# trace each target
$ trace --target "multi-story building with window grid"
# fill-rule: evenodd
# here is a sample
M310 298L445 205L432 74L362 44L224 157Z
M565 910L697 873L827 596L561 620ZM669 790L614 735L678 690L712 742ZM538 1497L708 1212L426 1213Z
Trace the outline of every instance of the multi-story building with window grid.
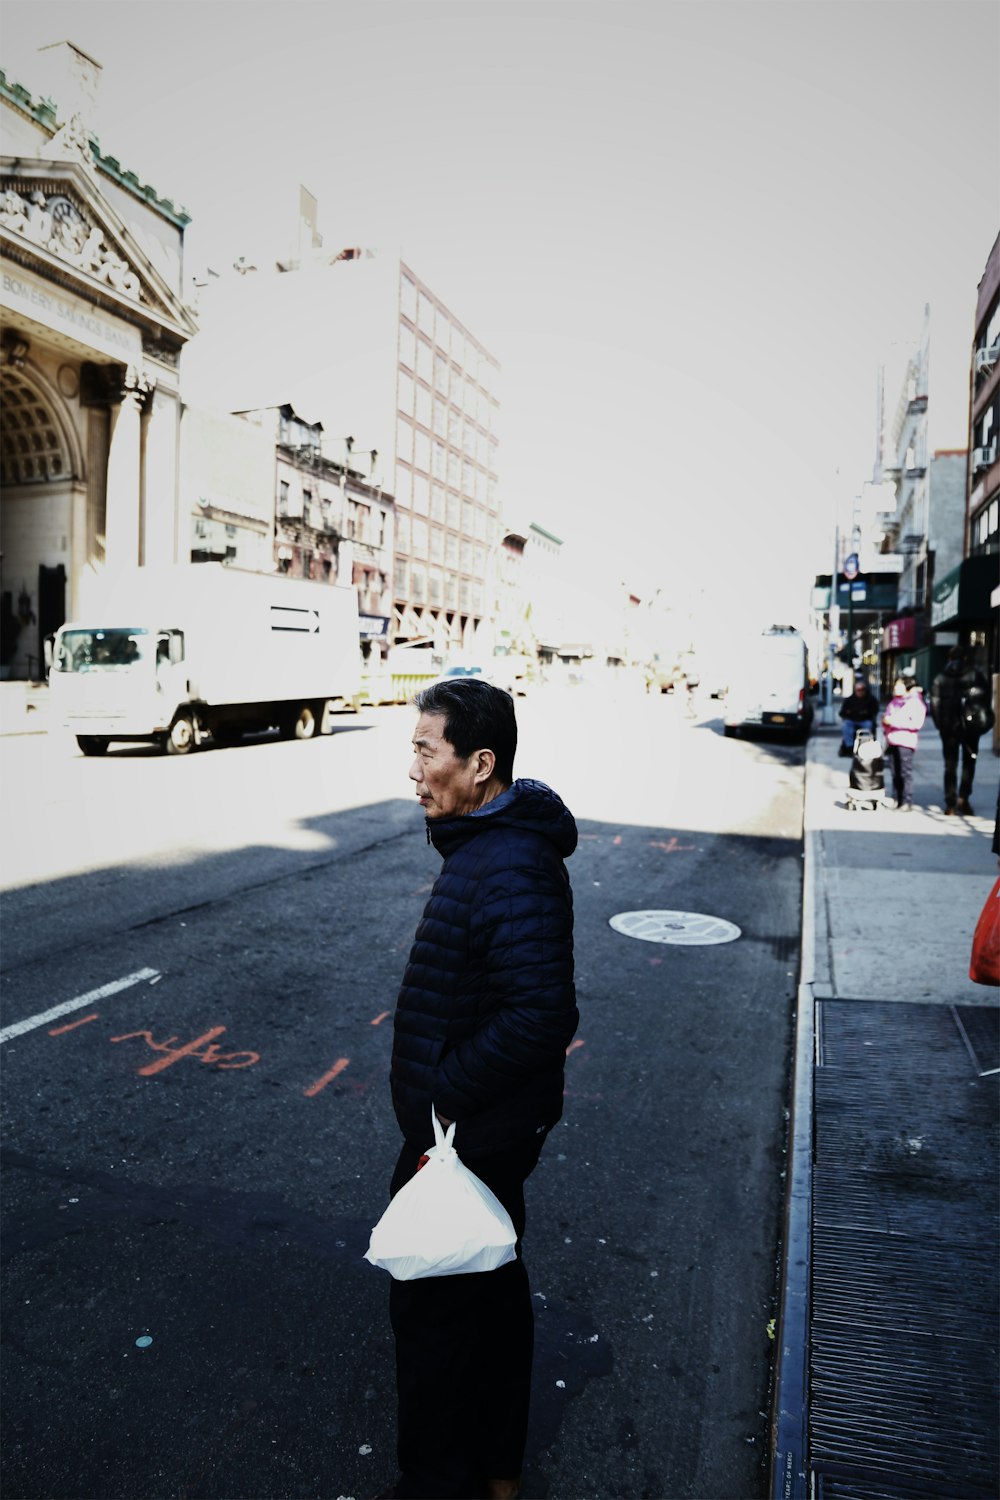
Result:
M438 652L468 651L492 605L492 582L500 536L497 472L498 363L405 263L400 262L395 444L393 482L396 505L396 544L394 570L395 626L399 641L431 637Z
M972 351L970 386L970 423L967 515L968 519L968 552L969 556L996 555L1000 550L1000 239L998 235L978 289L975 332Z
M930 608L930 621L939 650L955 640L971 652L976 663L989 673L996 673L998 634L998 550L1000 546L1000 465L998 439L1000 414L1000 236L990 252L978 289L969 370L969 447L965 480L964 512L960 531L963 557L948 572L935 575Z
M377 452L369 480L394 496L391 641L398 643L429 641L440 656L470 652L493 607L493 576L501 540L498 492L498 362L400 257L357 248L332 253L312 247L305 259L254 270L242 263L237 274L217 278L207 290L200 310L201 330L181 371L189 400L220 403L230 412L272 405L268 392L322 423L324 457L341 460L349 437L355 451Z

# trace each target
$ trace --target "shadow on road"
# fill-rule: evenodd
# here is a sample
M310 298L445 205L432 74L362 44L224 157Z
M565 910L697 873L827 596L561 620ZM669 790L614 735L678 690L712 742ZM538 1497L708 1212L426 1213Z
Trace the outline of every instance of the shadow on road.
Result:
M392 1354L385 1278L360 1258L381 1208L399 1141L386 1086L393 1002L417 919L439 864L410 801L394 800L302 822L322 847L308 852L253 846L166 866L120 866L7 894L4 1025L148 965L158 976L6 1043L4 1099L4 1492L12 1500L371 1496L395 1473ZM573 861L581 1025L567 1061L566 1111L529 1186L527 1253L537 1315L536 1375L525 1493L556 1498L761 1492L784 1154L784 1112L797 965L800 840L585 821ZM614 914L651 909L709 914L739 926L737 942L685 947L626 938L608 925Z

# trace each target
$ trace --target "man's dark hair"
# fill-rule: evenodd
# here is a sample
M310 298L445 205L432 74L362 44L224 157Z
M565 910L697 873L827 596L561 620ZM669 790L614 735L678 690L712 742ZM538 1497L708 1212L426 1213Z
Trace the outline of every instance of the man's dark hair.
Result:
M418 712L443 716L445 720L443 734L459 758L466 761L477 749L491 749L495 755L497 776L506 786L513 782L513 766L517 743L517 729L513 699L506 691L474 678L456 678L435 683L417 693L412 701Z

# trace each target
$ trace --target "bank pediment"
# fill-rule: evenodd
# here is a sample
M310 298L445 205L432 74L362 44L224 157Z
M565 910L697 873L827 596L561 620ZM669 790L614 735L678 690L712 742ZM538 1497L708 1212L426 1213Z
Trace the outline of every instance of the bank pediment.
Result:
M179 348L197 329L191 316L83 168L68 162L0 158L0 245L7 257L141 328L145 335Z

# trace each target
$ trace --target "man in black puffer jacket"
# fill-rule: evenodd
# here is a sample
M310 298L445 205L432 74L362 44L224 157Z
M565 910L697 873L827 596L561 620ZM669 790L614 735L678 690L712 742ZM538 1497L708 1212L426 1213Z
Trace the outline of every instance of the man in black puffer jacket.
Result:
M431 1107L445 1126L455 1120L455 1149L508 1209L518 1234L517 1259L495 1271L390 1283L390 1313L396 1342L399 1479L390 1494L416 1497L517 1496L527 1426L533 1335L531 1293L519 1249L525 1221L524 1183L537 1162L545 1137L562 1113L565 1053L578 1024L574 982L572 893L564 861L577 847L576 821L555 793L539 781L512 779L517 734L513 699L488 683L470 678L436 683L416 696L415 758L409 773L426 816L428 837L444 860L416 933L395 1013L390 1090L404 1142L390 1188L393 1195L417 1172L421 1155L433 1142Z
M946 666L932 681L930 697L931 716L940 733L944 760L944 791L946 815L973 814L970 798L974 780L980 736L991 728L995 720L989 701L990 689L986 675L970 661L964 647L955 646L950 649ZM959 783L957 766L961 750L961 778Z

